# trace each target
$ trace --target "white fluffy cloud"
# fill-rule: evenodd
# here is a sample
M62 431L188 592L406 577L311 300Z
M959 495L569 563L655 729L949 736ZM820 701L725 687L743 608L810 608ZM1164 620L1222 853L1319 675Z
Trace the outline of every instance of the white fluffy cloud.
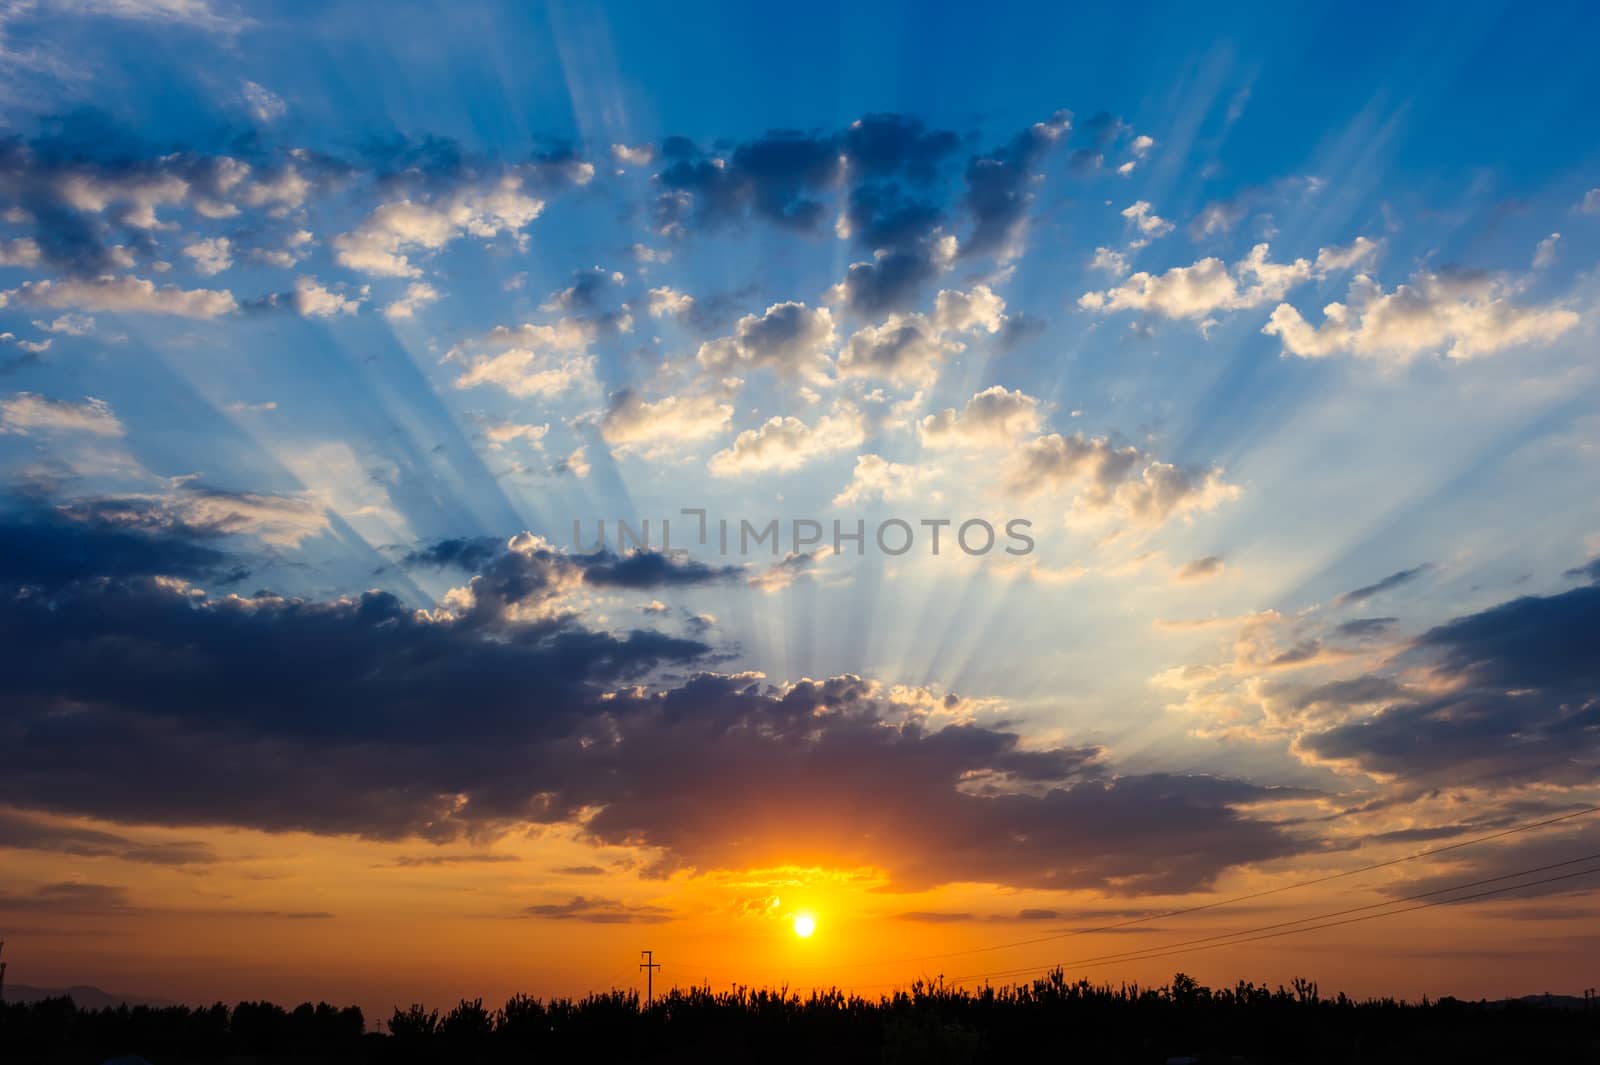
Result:
M395 200L377 207L357 229L334 238L337 261L353 270L379 276L415 277L421 273L408 256L423 251L437 251L464 234L488 239L504 232L517 232L537 218L543 210L545 202L522 191L519 177L511 176L482 189L461 189L432 201Z
M420 308L437 301L440 297L439 291L426 282L411 282L402 296L385 307L383 312L386 317L392 320L412 319Z
M196 271L206 276L211 276L229 269L233 264L230 240L226 237L216 237L196 241L183 248L183 254L193 260Z
M306 318L329 318L338 315L353 315L358 311L363 299L362 295L352 298L322 286L314 277L302 276L296 280L293 296L293 303L297 313Z
M1424 272L1387 293L1371 278L1361 274L1352 281L1346 303L1332 302L1323 309L1324 323L1313 327L1292 305L1279 303L1262 332L1278 337L1287 353L1310 359L1344 353L1369 358L1389 356L1403 360L1425 352L1442 351L1451 359L1471 359L1521 345L1550 342L1576 326L1580 316L1558 305L1520 306L1512 302L1512 286L1483 274L1437 274Z
M1158 238L1167 234L1174 228L1173 223L1157 215L1149 202L1140 200L1121 211L1122 216L1134 224L1147 240Z
M997 385L975 394L960 412L952 408L931 414L922 419L918 430L924 446L935 448L1008 446L1038 432L1042 420L1039 400L1020 391L1011 391Z
M9 241L0 241L0 266L11 267L32 267L40 261L41 251L39 244L31 238L16 238Z
M552 324L526 324L514 327L498 326L481 341L451 349L445 360L466 362L466 368L453 382L458 389L486 386L497 387L518 398L555 396L575 388L594 389L595 359L585 351L593 336L591 327L575 319L562 319Z
M1158 275L1143 271L1130 275L1124 283L1108 290L1086 292L1078 301L1080 308L1096 311L1134 310L1152 312L1172 319L1200 319L1217 312L1254 307L1282 298L1291 288L1307 280L1369 261L1378 251L1378 243L1361 237L1349 246L1320 249L1315 264L1303 258L1284 264L1271 262L1269 245L1261 242L1230 268L1216 257L1207 257L1189 266L1174 267Z
M695 302L694 297L667 286L660 286L649 290L647 294L647 303L648 313L653 317L680 316L687 313L693 309Z
M153 282L135 277L106 275L95 279L26 282L18 288L0 294L0 307L12 300L23 305L76 309L91 312L162 314L197 319L211 319L234 312L239 307L232 293L226 290L186 290L173 286L157 286Z
M942 493L930 490L930 485L939 475L939 471L931 467L900 464L888 461L875 453L858 456L849 484L833 500L834 506L846 506L864 502L921 499L936 501L942 498Z
M713 455L708 464L709 471L716 476L728 477L758 472L794 470L816 458L858 446L865 438L865 421L857 410L846 408L808 425L796 417L773 417L757 429L741 431L731 446Z
M1092 438L1080 433L1069 436L1050 434L1033 440L1019 452L1009 473L1011 487L1026 494L1072 494L1071 512L1089 515L1116 513L1136 524L1152 526L1205 511L1239 495L1238 487L1224 483L1222 471L1215 467L1185 469L1156 460L1134 445L1116 446L1105 438Z
M637 393L625 392L616 397L600 421L601 436L619 455L638 451L650 456L672 455L676 445L697 442L725 432L732 417L733 408L722 393L710 392L698 395L673 395L651 402L644 401Z

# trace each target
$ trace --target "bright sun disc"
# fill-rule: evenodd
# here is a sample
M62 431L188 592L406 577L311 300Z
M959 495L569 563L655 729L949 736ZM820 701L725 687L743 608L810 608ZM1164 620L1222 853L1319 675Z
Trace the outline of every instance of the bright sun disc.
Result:
M796 935L803 938L810 937L815 930L815 920L810 914L797 914L793 922L793 929Z

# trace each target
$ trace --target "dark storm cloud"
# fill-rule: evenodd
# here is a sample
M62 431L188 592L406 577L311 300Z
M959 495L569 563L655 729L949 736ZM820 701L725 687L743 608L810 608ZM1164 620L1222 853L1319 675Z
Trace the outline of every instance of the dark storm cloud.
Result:
M219 572L229 560L227 555L189 537L173 537L145 528L124 524L91 510L74 515L47 507L0 515L0 584L53 585L93 578L117 578L159 575L196 578Z
M896 251L862 262L851 264L839 286L839 292L849 309L865 315L874 315L910 305L916 301L926 283L939 275L939 270L930 256L920 251L908 252Z
M1286 856L1316 846L1245 811L1293 793L1212 777L1116 774L1098 747L1031 747L1004 725L934 724L855 676L774 688L749 677L703 673L676 684L635 686L705 659L708 645L651 632L611 633L590 629L560 606L566 589L589 580L630 588L703 580L707 572L650 555L565 556L518 537L519 547L489 558L457 613L421 613L382 591L327 603L260 595L216 600L144 575L86 580L77 566L39 564L65 581L0 595L0 636L10 663L0 679L0 801L17 808L144 824L237 826L394 839L480 837L530 823L578 825L596 843L660 848L655 872L798 862L882 866L900 888L964 880L1138 893L1193 890L1229 867ZM429 548L439 560L484 557L466 542ZM585 920L621 919L615 911L592 906ZM115 847L113 840L83 838L69 845Z
M970 220L971 228L961 247L963 257L1003 252L1020 237L1032 196L1029 186L1038 163L1046 151L1058 141L1070 122L1070 115L1060 111L1047 122L1037 123L1018 134L1001 149L972 159L967 165L962 205Z
M1365 770L1416 783L1592 783L1600 769L1600 656L1595 653L1595 633L1600 631L1600 586L1590 585L1550 597L1523 597L1436 627L1417 639L1408 656L1431 667L1436 680L1420 692L1393 690L1383 711L1301 739L1302 747L1320 757L1351 762ZM1368 678L1374 687L1355 702L1383 695L1384 678Z
M479 575L478 579L502 601L515 602L538 590L572 580L595 586L637 590L688 586L734 579L744 572L737 566L713 566L691 558L671 556L655 551L634 550L622 555L605 549L581 555L566 554L541 543L513 549L507 539L488 537L447 539L405 555L401 562L410 566L454 569Z
M599 809L585 827L601 843L646 842L669 852L659 874L676 867L742 867L784 863L873 864L888 869L896 887L913 888L958 880L1040 887L1093 887L1129 893L1188 890L1208 882L1228 866L1298 853L1309 846L1277 827L1247 818L1236 807L1282 796L1271 789L1210 777L1113 776L1096 747L1025 749L1018 733L969 724L934 729L914 717L896 716L869 684L851 676L803 683L786 690L758 689L740 678L704 675L675 690L612 700L621 740L590 747L582 764L569 763L568 800ZM593 787L608 779L628 781L626 794Z
M139 863L162 865L208 864L217 861L216 853L206 844L190 841L151 843L139 842L118 834L74 825L57 823L11 811L0 810L0 848L35 850L85 857L108 857Z
M1064 111L1023 131L993 152L970 154L958 170L963 141L951 131L930 130L918 120L893 114L872 114L835 133L775 131L716 154L679 137L663 142L661 155L666 164L657 175L656 224L661 231L675 235L759 219L791 229L819 233L838 215L842 233L874 259L854 266L842 285L847 305L860 313L877 313L910 305L950 261L939 240L941 232L961 238L960 254L977 256L1009 251L1022 232L1032 195L1029 189L1045 151L1061 139L1070 122ZM956 232L958 221L965 223L966 235Z
M1395 572L1372 584L1357 588L1340 596L1336 602L1340 605L1348 605L1362 602L1414 581L1434 568L1430 562L1412 568Z

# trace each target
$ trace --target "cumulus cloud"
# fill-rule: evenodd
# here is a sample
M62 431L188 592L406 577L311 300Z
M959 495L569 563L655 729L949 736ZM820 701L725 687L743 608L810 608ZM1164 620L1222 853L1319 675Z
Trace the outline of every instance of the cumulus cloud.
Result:
M225 237L216 237L196 241L184 247L183 254L194 262L194 267L197 272L206 276L213 276L230 268L233 264L230 240Z
M865 421L857 409L846 408L821 418L811 425L791 416L774 416L758 428L741 432L729 447L712 455L707 467L713 475L723 477L739 476L759 472L787 472L798 468L817 458L858 446L866 437Z
M440 299L440 294L436 288L426 282L414 282L408 285L402 296L386 306L383 312L385 316L391 320L404 320L413 318L418 310Z
M655 318L684 316L692 311L695 305L694 297L667 286L660 286L649 290L647 294L647 305L648 313Z
M1257 306L1282 297L1290 288L1314 275L1311 262L1302 258L1286 265L1270 262L1268 244L1262 243L1230 268L1216 257L1207 257L1190 266L1176 267L1155 275L1142 271L1130 275L1124 283L1109 290L1087 292L1077 301L1084 309L1098 311L1138 310L1156 313L1171 318L1199 319L1218 312Z
M333 239L338 263L352 270L378 276L417 277L421 270L411 262L410 255L437 251L461 236L491 238L503 233L518 233L542 213L545 201L524 192L521 178L512 174L482 188L461 188L433 200L402 199L380 205L355 229Z
M1025 437L1037 434L1042 416L1039 400L1018 390L1013 391L997 385L974 395L960 412L951 408L926 416L919 425L919 435L924 446L936 448L955 447L1003 447L1015 445Z
M352 298L325 287L314 278L302 275L296 280L293 296L295 311L303 317L312 318L329 318L339 315L355 315L365 298L364 293Z
M1262 332L1279 338L1286 353L1305 358L1320 358L1344 353L1364 358L1408 359L1427 352L1440 352L1452 359L1463 360L1490 355L1518 346L1549 343L1578 325L1578 313L1555 304L1525 306L1514 303L1515 288L1484 273L1420 273L1388 293L1367 275L1358 275L1352 283L1345 303L1335 302L1324 307L1322 325L1312 326L1291 304L1278 304Z
M1159 216L1149 202L1141 200L1124 209L1121 213L1124 218L1129 220L1139 231L1146 241L1163 236L1171 232L1174 227L1173 223Z
M1037 438L1020 449L1008 475L1011 488L1025 494L1072 495L1072 512L1087 514L1116 513L1139 525L1158 525L1174 518L1186 519L1238 497L1240 489L1223 481L1223 471L1215 466L1183 468L1157 460L1133 445L1118 446L1105 438L1092 438L1080 433L1066 436L1056 433Z
M963 343L943 336L933 320L920 313L900 314L892 314L881 323L864 327L851 336L840 353L837 366L840 373L849 376L868 376L916 382L928 382L937 376L939 366L948 354L964 349Z
M561 319L552 324L525 324L514 327L497 327L484 337L452 348L445 360L465 362L466 368L453 382L458 389L486 386L497 387L515 397L554 396L573 390L593 391L595 359L586 352L594 333L586 323L571 319Z
M770 305L762 315L749 314L739 319L734 334L701 345L696 358L701 366L713 372L738 372L766 368L783 375L814 377L823 376L836 335L831 312L826 308L809 309L804 303L790 301Z
M89 280L67 279L24 282L19 288L0 293L0 307L9 299L21 305L63 309L70 308L91 312L159 314L196 319L210 319L233 313L239 307L232 293L226 290L185 290L175 286L157 286L154 282L130 276L105 275Z
M641 451L648 455L668 455L681 445L696 443L727 431L734 409L722 392L709 392L696 395L671 395L655 401L646 401L636 391L626 390L616 395L599 422L601 436L618 454Z
M876 454L858 455L849 484L832 500L835 506L843 507L866 502L903 500L916 498L941 499L943 494L930 489L940 474L937 469L891 462Z

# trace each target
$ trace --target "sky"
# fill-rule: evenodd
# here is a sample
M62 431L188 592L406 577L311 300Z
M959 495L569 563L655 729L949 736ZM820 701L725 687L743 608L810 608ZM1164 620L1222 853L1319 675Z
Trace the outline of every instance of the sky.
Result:
M836 985L873 993L920 978L1023 980L1057 963L1088 980L1316 981L1358 995L1571 993L1593 982L1600 788L1600 368L1594 356L1600 294L1600 19L1583 5L1307 5L1265 19L1248 5L814 5L780 14L757 5L290 4L184 0L12 0L0 6L0 930L13 984L86 985L182 1001L323 999L365 1007L638 987L640 949L654 950L661 983ZM1363 918L1324 929L1185 945L1340 913Z

